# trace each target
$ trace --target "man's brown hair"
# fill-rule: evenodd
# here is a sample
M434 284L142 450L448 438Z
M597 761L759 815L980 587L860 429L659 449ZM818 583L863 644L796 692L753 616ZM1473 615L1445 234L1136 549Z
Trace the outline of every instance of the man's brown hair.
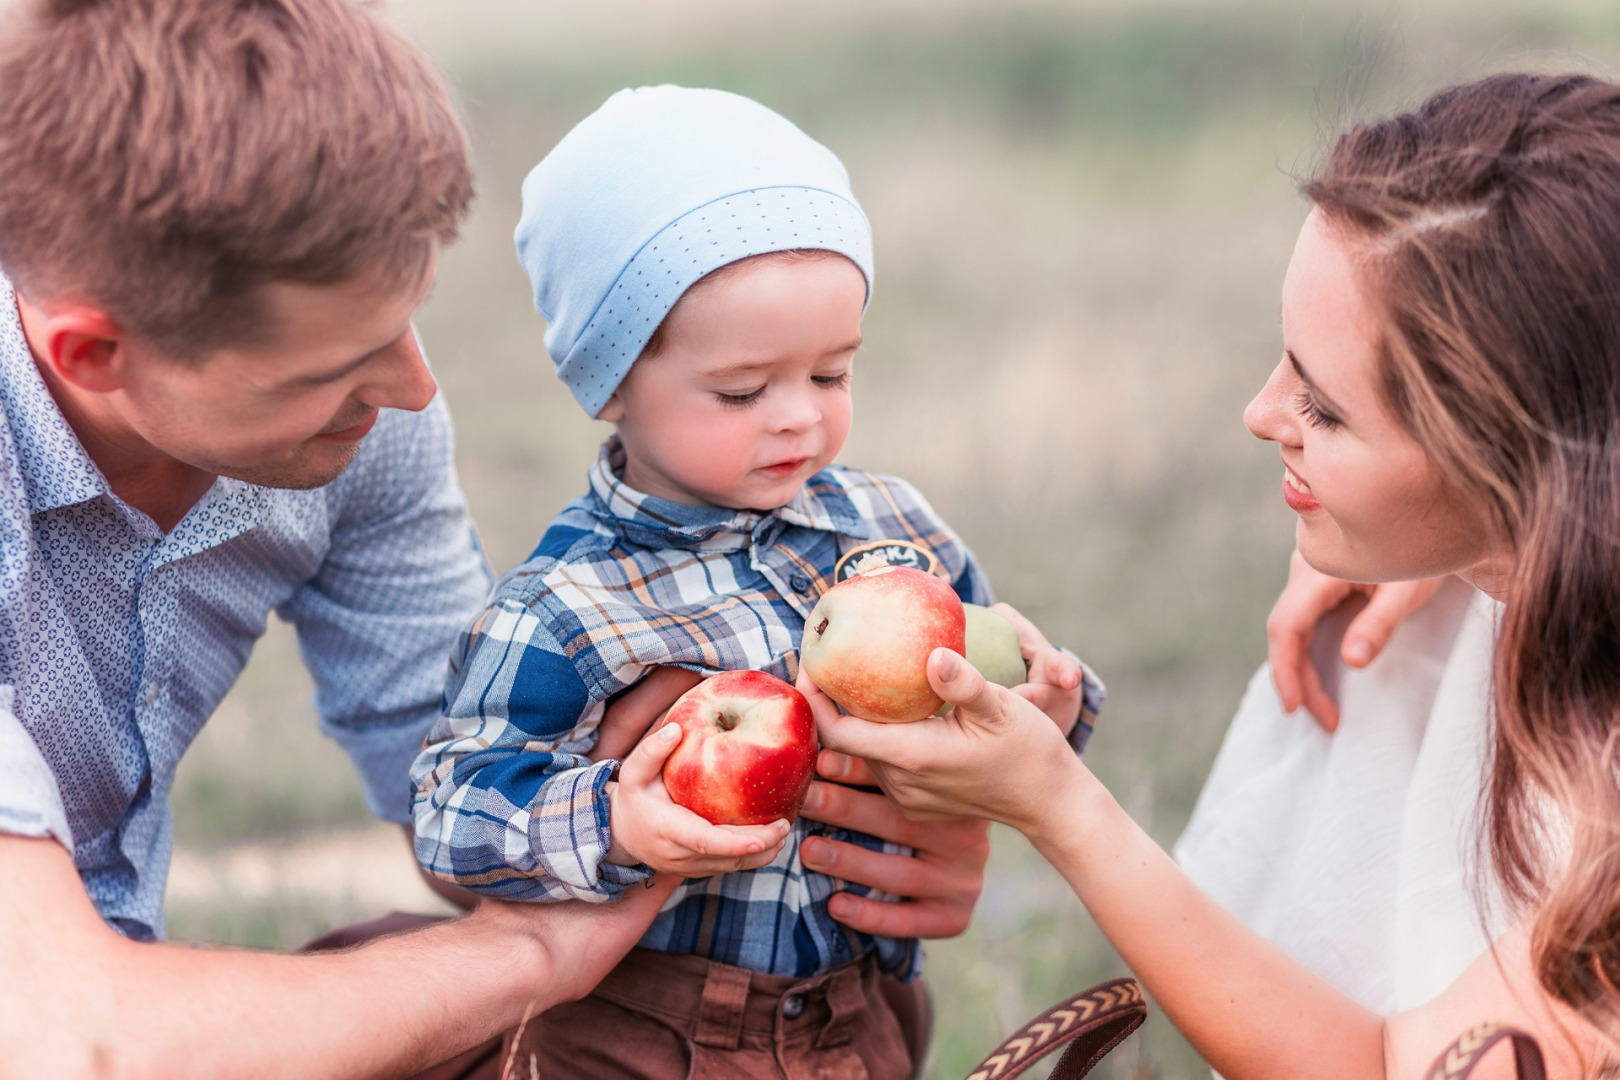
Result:
M378 274L383 284L402 286L420 279L436 243L451 241L473 195L466 140L443 82L424 54L372 12L348 0L30 0L0 28L0 265L24 294L92 302L128 330L178 358L195 358L223 345L269 340L272 333L261 287L275 281L332 284Z

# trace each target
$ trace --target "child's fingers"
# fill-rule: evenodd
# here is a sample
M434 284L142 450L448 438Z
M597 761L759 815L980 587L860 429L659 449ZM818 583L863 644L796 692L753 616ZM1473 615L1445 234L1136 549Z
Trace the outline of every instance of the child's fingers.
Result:
M648 786L660 777L664 762L681 740L682 730L677 724L665 724L641 740L620 766L619 783L624 787L638 789Z
M1079 661L1071 655L1051 646L1047 646L1037 651L1031 659L1027 682L1032 683L1045 683L1070 691L1079 686L1082 679L1082 671Z
M680 853L709 858L737 859L773 850L784 840L790 828L784 820L758 826L726 826L714 825L683 807L672 804L655 824L661 841L671 847L671 856Z

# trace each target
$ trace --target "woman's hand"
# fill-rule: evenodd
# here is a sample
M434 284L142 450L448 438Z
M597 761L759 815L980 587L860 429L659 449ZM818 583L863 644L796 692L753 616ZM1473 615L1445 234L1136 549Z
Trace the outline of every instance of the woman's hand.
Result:
M1056 726L1031 701L987 681L961 657L948 649L937 649L928 660L928 678L936 693L956 707L950 715L904 724L876 724L843 714L801 670L798 686L812 704L823 746L865 759L884 790L914 819L986 817L1006 823L1032 836L1045 826L1047 817L1076 802L1067 795L1090 778Z
M1304 706L1328 733L1336 731L1340 718L1337 703L1329 696L1309 655L1319 619L1344 603L1365 601L1365 607L1350 621L1341 648L1341 657L1350 668L1365 668L1384 649L1397 626L1432 597L1445 578L1371 585L1346 582L1314 570L1296 549L1291 558L1288 582L1269 615L1266 626L1271 673L1285 712Z

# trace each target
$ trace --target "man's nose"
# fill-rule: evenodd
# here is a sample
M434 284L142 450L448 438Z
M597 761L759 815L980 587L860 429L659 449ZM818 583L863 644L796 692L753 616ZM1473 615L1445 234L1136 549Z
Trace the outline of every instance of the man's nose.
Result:
M379 359L383 361L371 381L370 393L363 395L369 405L419 412L432 401L437 391L437 385L413 328L398 339Z

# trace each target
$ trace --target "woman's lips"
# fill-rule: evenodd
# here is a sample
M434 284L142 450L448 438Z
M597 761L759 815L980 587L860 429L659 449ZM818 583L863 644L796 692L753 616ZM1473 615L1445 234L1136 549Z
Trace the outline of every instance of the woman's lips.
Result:
M337 442L352 442L360 440L371 430L379 416L379 410L373 409L364 419L357 423L341 429L318 433L317 438Z
M1300 513L1321 509L1320 503L1311 493L1308 485L1302 481L1289 469L1285 465L1285 473L1283 481L1283 492L1285 500L1291 509Z

